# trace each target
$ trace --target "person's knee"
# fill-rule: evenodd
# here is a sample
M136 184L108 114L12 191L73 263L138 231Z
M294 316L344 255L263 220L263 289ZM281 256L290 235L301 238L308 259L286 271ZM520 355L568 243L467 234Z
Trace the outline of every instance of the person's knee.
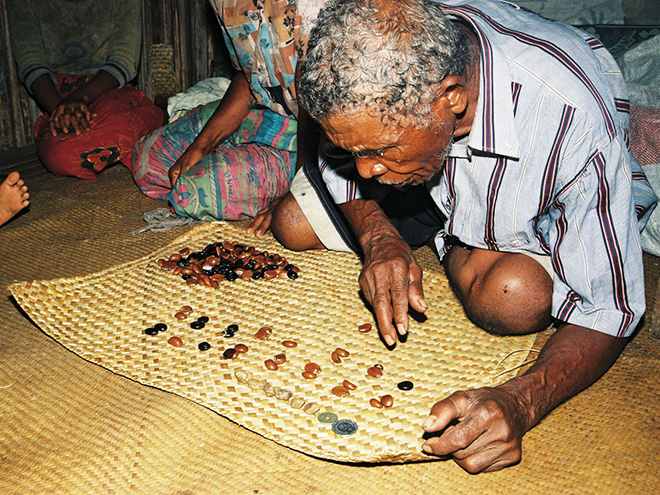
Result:
M552 297L552 280L543 267L531 258L523 254L500 253L491 257L488 253L483 257L483 251L475 256L465 255L459 270L457 258L454 258L454 265L448 272L452 285L464 306L467 315L474 323L490 332L498 334L524 334L544 330L552 321L551 315Z
M271 225L271 231L276 239L286 248L295 251L299 251L311 249L320 249L324 247L320 242L299 206L296 200L291 193L287 193L275 208L272 214Z

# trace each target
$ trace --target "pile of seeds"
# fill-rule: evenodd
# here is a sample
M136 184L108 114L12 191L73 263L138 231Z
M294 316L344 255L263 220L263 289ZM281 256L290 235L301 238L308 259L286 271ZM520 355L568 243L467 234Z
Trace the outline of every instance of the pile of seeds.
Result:
M284 278L294 280L299 277L300 269L289 262L283 257L276 253L260 252L251 246L247 246L229 241L224 241L210 244L200 252L193 252L188 248L183 248L177 253L170 255L168 259L159 259L158 264L162 269L172 271L175 275L179 275L189 285L203 285L216 288L222 280L233 281L240 279L263 279Z

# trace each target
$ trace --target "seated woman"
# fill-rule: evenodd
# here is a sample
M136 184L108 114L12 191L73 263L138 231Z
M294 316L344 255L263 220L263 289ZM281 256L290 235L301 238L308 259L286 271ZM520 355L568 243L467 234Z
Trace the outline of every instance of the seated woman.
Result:
M236 72L224 96L216 102L198 107L166 126L139 141L134 150L131 168L136 182L142 191L150 197L169 200L177 214L203 220L225 219L234 220L256 217L249 230L262 235L270 224L270 205L288 191L299 157L297 130L300 122L295 90L296 65L304 53L309 33L309 20L314 18L324 0L300 0L296 2L277 0L254 2L250 0L232 0L221 2L212 0Z
M45 167L55 175L94 179L108 166L126 159L138 139L162 125L163 112L129 83L136 75L140 56L141 28L141 0L55 0L47 2L36 0L7 0L7 6L11 40L20 78L44 112L37 120L34 131L39 156Z

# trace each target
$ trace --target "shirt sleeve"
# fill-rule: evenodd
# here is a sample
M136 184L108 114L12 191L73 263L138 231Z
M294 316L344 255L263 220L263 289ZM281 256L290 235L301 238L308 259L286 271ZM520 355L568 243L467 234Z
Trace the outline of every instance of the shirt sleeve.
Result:
M52 73L44 57L46 52L43 38L32 0L7 0L8 22L13 53L17 64L18 76L29 91L33 83L40 75Z
M136 77L139 64L142 34L142 10L140 0L119 0L114 3L112 17L114 23L107 60L99 70L103 70L114 76L118 81L121 88Z
M636 212L631 175L632 156L621 142L616 138L606 146L591 154L586 166L574 180L563 187L556 196L546 222L541 223L541 230L547 230L554 271L553 315L560 320L619 337L629 336L633 332L645 310L645 293L639 220Z

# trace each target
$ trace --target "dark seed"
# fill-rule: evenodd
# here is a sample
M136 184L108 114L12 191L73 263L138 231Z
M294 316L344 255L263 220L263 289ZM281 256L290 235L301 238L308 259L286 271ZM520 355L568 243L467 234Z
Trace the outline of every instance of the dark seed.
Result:
M144 333L148 335L156 335L158 334L158 330L155 328L151 327L144 329Z
M155 329L160 332L160 331L164 331L168 328L166 324L162 323L158 323L154 325L154 327Z
M209 322L209 317L207 316L200 316L197 321L202 322L200 323L205 323Z
M236 354L236 350L233 348L227 348L223 353L223 358L226 359L233 359Z
M228 324L227 331L229 332L236 333L234 332L238 331L238 325L236 324L230 324L229 326Z
M413 382L407 380L405 381L401 381L401 382L397 384L397 386L400 390L407 391L413 389Z
M204 328L205 324L203 322L199 321L195 321L190 324L190 328L195 329L200 329Z
M211 347L209 343L207 342L202 342L198 344L198 346L199 350L204 351L208 350Z
M298 274L296 272L292 271L288 271L287 274L288 278L289 278L293 280L298 278Z

